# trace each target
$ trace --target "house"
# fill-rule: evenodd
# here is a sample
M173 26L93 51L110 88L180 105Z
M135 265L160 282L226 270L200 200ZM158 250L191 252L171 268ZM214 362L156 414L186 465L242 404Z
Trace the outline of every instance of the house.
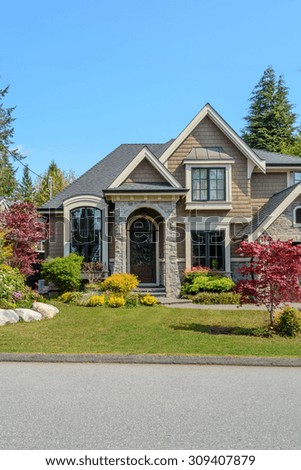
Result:
M99 260L106 264L111 272L129 272L138 275L142 286L160 286L164 288L168 297L178 295L183 270L194 266L205 265L221 271L236 279L237 268L245 261L237 256L236 249L241 239L255 240L263 234L272 235L283 240L292 239L296 242L301 242L301 164L300 158L250 148L213 108L210 104L206 104L198 114L176 138L162 144L131 144L121 145L99 162L41 208L41 213L49 219L51 236L46 248L47 255L54 257L67 255L73 251L83 255L87 261Z

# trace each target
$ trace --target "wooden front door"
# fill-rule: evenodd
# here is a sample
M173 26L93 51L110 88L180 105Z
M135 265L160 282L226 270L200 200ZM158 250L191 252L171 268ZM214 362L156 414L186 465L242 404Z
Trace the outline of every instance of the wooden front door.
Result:
M147 284L155 284L157 280L156 277L156 230L153 222L145 217L141 217L133 221L130 227L129 233L130 241L130 272L138 276L140 283Z

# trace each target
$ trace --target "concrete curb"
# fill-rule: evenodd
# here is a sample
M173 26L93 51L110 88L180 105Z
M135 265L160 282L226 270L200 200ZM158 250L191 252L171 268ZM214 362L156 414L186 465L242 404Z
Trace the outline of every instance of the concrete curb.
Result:
M24 362L47 363L108 363L131 364L164 364L195 365L212 365L245 366L261 366L292 367L301 367L301 357L297 358L261 357L218 356L168 356L151 354L147 355L96 354L28 354L6 353L0 353L0 362Z

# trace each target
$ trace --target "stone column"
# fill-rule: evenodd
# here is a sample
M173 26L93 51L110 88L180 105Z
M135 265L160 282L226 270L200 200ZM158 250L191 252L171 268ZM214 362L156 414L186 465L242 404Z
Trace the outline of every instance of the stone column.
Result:
M165 224L165 281L166 297L178 297L180 292L180 286L181 288L179 270L177 259L177 237L176 214L176 202L169 202L168 212L166 207L165 210L166 215Z
M113 273L123 273L127 272L127 261L126 257L127 251L127 245L126 222L126 218L122 212L122 206L121 208L117 202L115 208L115 220L114 227L115 247L115 251L114 268Z

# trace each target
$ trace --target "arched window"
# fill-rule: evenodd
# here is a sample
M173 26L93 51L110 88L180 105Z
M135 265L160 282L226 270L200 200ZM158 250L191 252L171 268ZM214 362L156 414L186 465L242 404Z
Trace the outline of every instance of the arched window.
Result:
M301 226L301 206L299 206L294 209L294 224L298 224L298 225L300 224Z
M71 253L77 253L85 258L83 259L88 262L95 261L102 261L101 245L102 237L102 222L101 217L102 213L100 209L89 207L80 207L71 211Z

